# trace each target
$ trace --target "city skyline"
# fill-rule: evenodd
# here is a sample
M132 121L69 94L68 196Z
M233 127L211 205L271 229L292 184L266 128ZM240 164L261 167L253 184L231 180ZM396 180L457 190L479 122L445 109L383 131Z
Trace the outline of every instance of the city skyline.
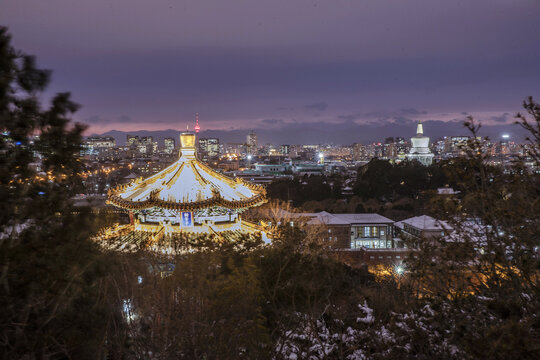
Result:
M540 359L538 315L540 310L540 107L538 90L540 50L529 37L539 32L538 5L530 0L478 0L474 2L339 0L100 0L80 2L69 0L10 0L0 11L0 250L2 265L0 293L2 358L11 359L344 359Z
M460 122L470 115L488 125L510 124L526 95L538 96L540 49L529 44L539 29L540 4L530 1L479 1L472 4L415 1L407 2L392 1L383 3L302 1L279 3L268 1L227 3L211 1L187 2L161 1L145 3L95 1L81 4L58 0L54 2L8 1L3 5L0 22L10 28L15 46L38 57L38 65L51 69L54 74L48 96L60 91L71 91L75 100L83 106L73 119L90 125L87 135L118 129L122 131L180 129L193 122L195 112L201 113L201 128L224 131L258 129L272 132L304 125L326 129L374 124L382 127L420 120L425 121Z
M203 123L199 137L218 138L225 143L240 143L245 142L246 135L252 131L256 131L261 144L299 144L303 145L312 144L350 145L356 143L366 144L380 142L389 137L398 137L409 138L414 135L417 122L411 120L398 124L358 124L347 122L329 127L323 123L317 123L290 125L280 129L243 129L227 130L205 129ZM526 143L524 130L514 123L502 125L484 125L480 130L480 135L489 137L493 141L508 140L522 143ZM441 121L429 121L423 122L427 128L427 132L433 140L438 140L453 136L470 136L469 132L463 125L462 121L445 122ZM183 129L145 130L135 130L131 131L113 130L102 133L93 133L89 136L112 136L119 144L123 145L127 135L152 136L161 141L168 136L177 138L180 133L187 129Z

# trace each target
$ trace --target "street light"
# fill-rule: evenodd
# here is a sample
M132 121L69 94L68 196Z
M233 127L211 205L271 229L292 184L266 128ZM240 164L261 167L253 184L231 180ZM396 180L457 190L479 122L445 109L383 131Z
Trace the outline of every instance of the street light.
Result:
M396 279L397 283L397 287L399 288L401 287L402 275L403 275L405 271L404 267L400 264L395 266L394 270L397 275Z
M250 168L251 164L252 155L250 153L247 157L248 161L248 168Z

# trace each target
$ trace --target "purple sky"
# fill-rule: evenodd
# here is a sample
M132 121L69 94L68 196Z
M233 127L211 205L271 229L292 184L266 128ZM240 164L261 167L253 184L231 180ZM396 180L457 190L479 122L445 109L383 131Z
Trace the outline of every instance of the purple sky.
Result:
M346 0L63 0L3 0L0 6L0 24L10 27L15 47L37 56L39 65L54 70L50 94L68 89L83 107L75 118L90 125L90 131L183 128L193 121L195 111L199 113L203 129L272 129L310 122L330 126L337 123L387 123L420 120L451 120L465 118L465 111L488 124L509 123L525 97L531 95L540 100L540 1L536 0Z

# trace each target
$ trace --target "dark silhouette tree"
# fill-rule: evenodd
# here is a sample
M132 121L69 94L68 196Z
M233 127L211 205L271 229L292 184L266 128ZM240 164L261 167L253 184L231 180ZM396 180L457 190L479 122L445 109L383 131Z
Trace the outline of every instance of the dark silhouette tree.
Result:
M505 170L487 165L489 155L482 152L482 141L478 136L479 125L471 118L465 124L472 134L472 138L464 149L466 157L449 161L444 168L451 182L462 192L459 202L440 199L438 217L447 221L453 228L452 234L436 239L421 239L408 244L417 250L407 260L409 275L420 298L432 306L442 307L448 311L448 338L453 341L472 358L510 358L531 359L540 357L540 349L537 340L540 335L538 317L540 310L540 216L540 177L537 171L539 164L538 158L532 168L525 167L523 161L517 161ZM525 116L518 115L529 131L538 129L538 106L530 98L524 105L536 122L531 124ZM539 144L532 131L530 154L533 158Z
M105 279L111 265L88 238L95 224L88 210L80 209L76 215L69 200L80 188L81 163L77 155L80 149L83 126L70 124L70 116L79 106L70 100L70 93L61 93L55 96L48 107L43 108L38 98L49 82L50 72L36 67L34 58L12 48L7 28L0 28L0 196L2 203L0 220L0 337L4 358L97 358L105 347L106 330L115 319L113 309L107 301Z

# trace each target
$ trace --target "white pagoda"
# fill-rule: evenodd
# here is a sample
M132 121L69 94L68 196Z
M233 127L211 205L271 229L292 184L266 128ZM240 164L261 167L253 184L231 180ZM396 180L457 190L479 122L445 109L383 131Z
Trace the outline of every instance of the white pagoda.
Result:
M130 225L116 225L105 230L98 236L98 240L109 248L124 250L137 250L144 248L172 254L176 246L175 239L193 238L205 234L209 234L221 239L238 237L244 234L260 233L265 238L264 230L259 226L241 219L242 211L262 204L267 201L265 187L249 183L239 178L233 179L220 174L197 159L194 133L182 133L180 137L181 145L178 161L158 173L145 179L139 178L126 185L122 185L109 190L107 203L128 210L130 217Z
M415 160L419 161L422 165L427 166L431 165L433 160L434 154L430 151L429 146L429 137L423 135L423 126L420 120L417 125L417 132L416 136L412 137L411 140L412 146L409 153L406 158L411 161Z

